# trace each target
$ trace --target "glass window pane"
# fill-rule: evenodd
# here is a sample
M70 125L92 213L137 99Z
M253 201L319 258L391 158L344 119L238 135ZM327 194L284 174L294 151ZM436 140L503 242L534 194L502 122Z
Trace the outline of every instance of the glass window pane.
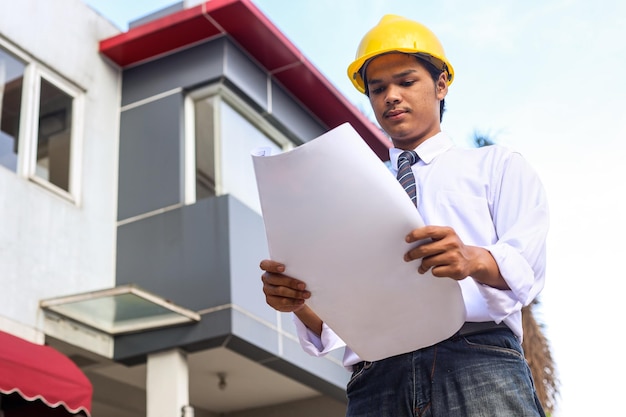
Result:
M78 294L43 300L41 304L43 308L110 334L118 334L199 321L201 317L196 313L134 286L120 286L114 288Z
M41 82L37 152L36 175L69 192L70 159L72 114L73 98L46 80L42 78Z
M23 77L25 68L25 64L6 51L0 48L0 166L3 166L15 172L17 168L17 159L22 91Z
M196 147L196 200L198 200L216 195L215 184L215 178L214 129L214 101L218 98L208 98L195 103L195 125Z
M282 152L282 148L228 104L222 101L220 111L221 121L221 135L220 139L221 153L221 165L222 193L231 194L257 212L261 212L251 152L258 147L270 147L273 154L278 154Z

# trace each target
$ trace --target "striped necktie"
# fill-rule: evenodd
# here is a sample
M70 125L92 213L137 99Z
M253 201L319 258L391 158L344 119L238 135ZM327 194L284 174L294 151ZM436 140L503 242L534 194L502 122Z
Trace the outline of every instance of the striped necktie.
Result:
M417 201L415 179L411 167L414 164L419 160L419 157L415 151L403 151L398 158L398 171L397 178L413 202L417 207Z

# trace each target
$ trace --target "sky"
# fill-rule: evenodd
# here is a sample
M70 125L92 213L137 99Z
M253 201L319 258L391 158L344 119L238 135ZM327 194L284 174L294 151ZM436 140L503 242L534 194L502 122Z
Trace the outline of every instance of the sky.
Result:
M626 231L624 194L626 173L626 96L626 2L619 0L472 0L412 0L300 0L296 3L288 0L252 0L255 4L352 103L371 117L368 101L354 89L345 73L362 36L386 14L396 14L422 22L437 34L456 73L445 102L447 107L442 126L460 146L469 146L473 132L489 134L500 144L519 151L536 168L546 188L551 210L546 284L536 316L544 324L561 382L561 396L555 417L580 417L590 415L614 415L623 409L622 388L626 367L616 340L621 334L625 288L621 259L626 260L624 238ZM176 2L167 0L83 0L125 32L128 22Z

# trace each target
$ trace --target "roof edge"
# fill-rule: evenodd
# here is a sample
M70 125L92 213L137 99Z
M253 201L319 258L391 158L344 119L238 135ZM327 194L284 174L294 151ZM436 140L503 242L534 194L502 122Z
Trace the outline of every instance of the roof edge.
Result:
M382 131L341 94L281 31L249 0L211 0L190 8L178 11L132 28L125 32L101 41L99 45L100 52L122 68L157 58L221 34L229 36L317 117L331 129L345 122L350 123L380 159L387 160L390 143Z

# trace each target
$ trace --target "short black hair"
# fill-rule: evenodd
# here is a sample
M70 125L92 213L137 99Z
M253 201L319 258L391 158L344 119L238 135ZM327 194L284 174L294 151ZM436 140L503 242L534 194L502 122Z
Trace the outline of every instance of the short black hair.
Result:
M441 69L437 68L434 64L429 61L422 59L418 56L415 56L418 61L422 64L429 73L436 84L442 72L446 71L446 69ZM445 112L445 98L440 101L440 122L442 121L444 110Z

